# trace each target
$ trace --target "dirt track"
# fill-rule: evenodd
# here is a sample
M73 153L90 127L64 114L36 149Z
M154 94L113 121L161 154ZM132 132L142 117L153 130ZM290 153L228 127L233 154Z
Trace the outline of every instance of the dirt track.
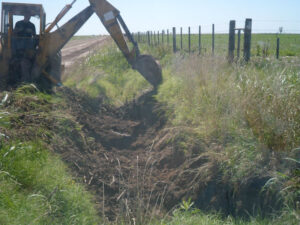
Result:
M88 37L80 39L71 40L62 50L62 61L66 68L70 67L74 63L81 59L85 58L86 57L92 52L100 48L101 48L106 41L111 39L107 36L97 36L93 37Z

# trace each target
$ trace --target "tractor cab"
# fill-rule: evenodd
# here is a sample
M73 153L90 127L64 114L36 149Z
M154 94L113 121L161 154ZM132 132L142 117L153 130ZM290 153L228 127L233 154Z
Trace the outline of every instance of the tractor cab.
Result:
M19 78L14 77L11 74L19 74L20 64L22 57L26 56L33 63L40 37L45 31L46 15L42 5L38 4L10 3L3 2L1 12L1 21L0 44L0 88L11 80L12 83L17 82ZM19 21L23 21L26 16L30 18L30 23L34 25L36 35L33 35L29 37L23 36L17 32L16 25ZM28 27L24 28L20 30L26 30ZM9 76L6 75L10 74Z
M23 20L24 16L30 14L31 18L31 21L35 26L37 34L41 34L45 31L46 15L42 5L38 4L32 4L12 3L8 3L2 2L1 23L1 41L2 49L6 49L8 52L2 54L4 54L11 57L14 53L15 48L18 48L20 42L24 42L23 45L33 45L29 42L38 42L38 36L34 38L37 40L24 40L24 38L17 37L14 33L15 26L17 22Z

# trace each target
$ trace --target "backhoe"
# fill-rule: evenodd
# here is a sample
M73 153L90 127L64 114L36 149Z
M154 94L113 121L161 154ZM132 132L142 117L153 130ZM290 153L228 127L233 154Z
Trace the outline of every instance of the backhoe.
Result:
M32 59L30 71L31 80L46 88L52 88L54 85L61 86L61 58L60 51L65 45L95 12L133 69L135 69L150 83L155 87L161 82L162 76L161 68L158 62L150 55L141 55L137 44L122 18L119 11L106 0L89 0L90 5L84 9L63 25L59 27L58 23L72 7L76 0L70 4L65 6L50 25L46 26L46 14L41 4L8 3L2 2L0 43L0 90L4 89L10 84L17 84L20 79L20 68L18 61L15 57L15 49L19 42L24 42L28 47L31 43L34 47L27 53L32 55ZM35 37L31 37L24 41L24 37L16 37L14 34L14 26L16 18L23 16L30 11L30 16L39 19L39 32ZM129 47L128 42L131 42L133 47ZM56 27L56 31L51 31Z

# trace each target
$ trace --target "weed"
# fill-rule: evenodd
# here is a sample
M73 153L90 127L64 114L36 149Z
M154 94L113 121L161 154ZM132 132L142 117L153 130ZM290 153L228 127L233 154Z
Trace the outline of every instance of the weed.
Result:
M119 106L133 99L145 89L150 87L146 80L137 72L131 69L130 66L120 51L115 47L111 45L101 51L90 56L77 72L70 70L70 75L66 75L66 79L65 84L71 87L75 87L87 93L92 97L96 97L100 96L106 100L106 102L114 105Z

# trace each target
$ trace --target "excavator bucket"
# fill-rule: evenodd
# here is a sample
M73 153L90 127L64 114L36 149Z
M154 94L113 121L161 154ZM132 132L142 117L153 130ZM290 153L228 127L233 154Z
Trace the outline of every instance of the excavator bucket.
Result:
M158 61L157 61L150 55L139 55L133 65L133 68L137 70L144 78L156 88L161 83L162 79L162 69Z
M89 0L94 10L109 33L117 45L133 68L140 72L141 75L156 88L162 80L162 71L161 67L157 61L153 57L149 55L140 55L139 48L127 26L123 20L118 10L108 2L105 0ZM121 27L123 28L129 41L133 44L134 47L132 51L130 51L122 32Z

